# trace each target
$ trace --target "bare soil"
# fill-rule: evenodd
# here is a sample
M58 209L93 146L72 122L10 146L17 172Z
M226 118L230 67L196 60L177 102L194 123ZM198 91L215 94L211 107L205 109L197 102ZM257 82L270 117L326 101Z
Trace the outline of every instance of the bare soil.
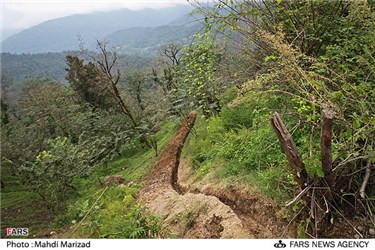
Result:
M173 138L162 152L158 161L146 179L146 184L140 193L139 200L147 205L151 211L164 219L164 224L170 231L170 237L183 238L263 238L296 237L296 232L277 216L279 208L271 202L257 194L250 195L246 189L232 185L223 187L210 184L191 187L189 179L193 175L185 159L180 165L180 157L183 145L196 119L196 113L191 113L186 121L180 127Z

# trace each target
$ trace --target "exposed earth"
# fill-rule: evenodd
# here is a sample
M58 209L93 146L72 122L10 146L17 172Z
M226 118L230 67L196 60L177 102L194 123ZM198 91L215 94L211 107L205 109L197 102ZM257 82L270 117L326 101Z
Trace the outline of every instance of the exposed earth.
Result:
M278 215L279 208L270 201L257 194L251 194L244 188L232 185L198 184L193 184L194 178L186 159L179 160L185 140L188 136L196 118L196 113L191 113L188 118L180 127L173 138L162 152L157 163L146 179L146 183L140 192L139 200L147 205L151 212L163 218L163 223L169 230L172 237L181 238L278 238L297 237L295 230L284 220Z

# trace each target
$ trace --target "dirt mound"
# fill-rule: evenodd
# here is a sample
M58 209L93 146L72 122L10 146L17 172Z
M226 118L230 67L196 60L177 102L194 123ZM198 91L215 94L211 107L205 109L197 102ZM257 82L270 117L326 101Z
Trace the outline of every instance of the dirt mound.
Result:
M116 186L127 183L126 182L125 180L122 176L118 175L114 175L110 176L105 176L102 181L101 179L99 185L103 187Z
M145 203L150 209L154 213L160 216L164 219L164 224L170 229L171 237L182 238L273 238L280 237L283 232L282 227L286 225L279 222L274 213L277 207L256 197L250 197L242 190L234 186L228 187L224 189L206 185L208 186L195 187L194 191L189 191L189 175L190 171L185 161L180 166L180 156L183 145L196 119L196 113L191 113L186 121L181 125L173 139L168 144L161 154L157 163L146 179L146 184L140 193L139 200ZM290 237L291 233L283 236Z

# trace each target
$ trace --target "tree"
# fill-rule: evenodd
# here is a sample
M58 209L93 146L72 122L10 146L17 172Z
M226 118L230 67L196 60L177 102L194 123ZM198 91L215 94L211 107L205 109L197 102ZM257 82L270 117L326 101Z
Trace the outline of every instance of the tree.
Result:
M160 52L162 56L163 57L167 59L165 62L166 63L169 65L171 64L171 66L177 66L180 64L181 60L181 56L182 46L179 44L174 43L170 43L161 47Z
M114 101L110 97L110 93L101 80L97 69L94 63L90 62L84 65L84 60L72 55L68 55L66 58L68 67L67 72L66 78L83 103L88 103L96 108L109 109L114 107Z
M136 101L136 102L138 106L141 110L141 112L145 112L146 104L144 100L144 92L152 87L150 83L147 78L147 74L144 70L132 69L127 71L126 70L125 76L123 79L123 89L124 87Z
M91 62L84 64L82 60L75 56L68 56L67 59L68 69L67 79L80 96L89 103L105 109L115 108L117 107L123 115L129 119L132 130L138 134L140 142L145 145L154 149L157 155L157 147L155 139L151 136L147 136L142 130L140 121L141 117L136 116L133 108L129 105L129 101L124 99L119 87L119 83L121 79L120 69L116 67L116 64L118 57L116 53L107 50L107 41L102 42L97 41L98 48L100 53L96 56L91 56Z
M220 98L220 94L222 91L221 83L218 79L216 73L219 67L222 56L219 46L215 45L213 41L208 34L202 35L197 34L198 41L193 43L188 47L186 49L182 59L183 67L180 72L182 82L178 88L183 88L187 93L193 103L195 108L201 109L206 118L210 117L211 115L219 113L221 109Z

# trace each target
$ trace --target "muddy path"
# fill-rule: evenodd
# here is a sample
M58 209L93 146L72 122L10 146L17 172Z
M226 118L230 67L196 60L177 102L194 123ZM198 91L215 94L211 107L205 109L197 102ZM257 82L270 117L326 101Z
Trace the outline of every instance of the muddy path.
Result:
M183 238L262 238L295 237L294 232L288 229L286 222L281 221L277 214L278 207L258 196L249 196L246 191L234 185L223 187L212 185L191 186L189 180L193 175L185 159L180 163L180 157L183 146L196 120L196 113L191 113L187 119L180 127L173 138L161 153L158 161L146 179L146 184L140 192L139 200L147 205L153 213L162 216L164 225L168 228L170 237Z

